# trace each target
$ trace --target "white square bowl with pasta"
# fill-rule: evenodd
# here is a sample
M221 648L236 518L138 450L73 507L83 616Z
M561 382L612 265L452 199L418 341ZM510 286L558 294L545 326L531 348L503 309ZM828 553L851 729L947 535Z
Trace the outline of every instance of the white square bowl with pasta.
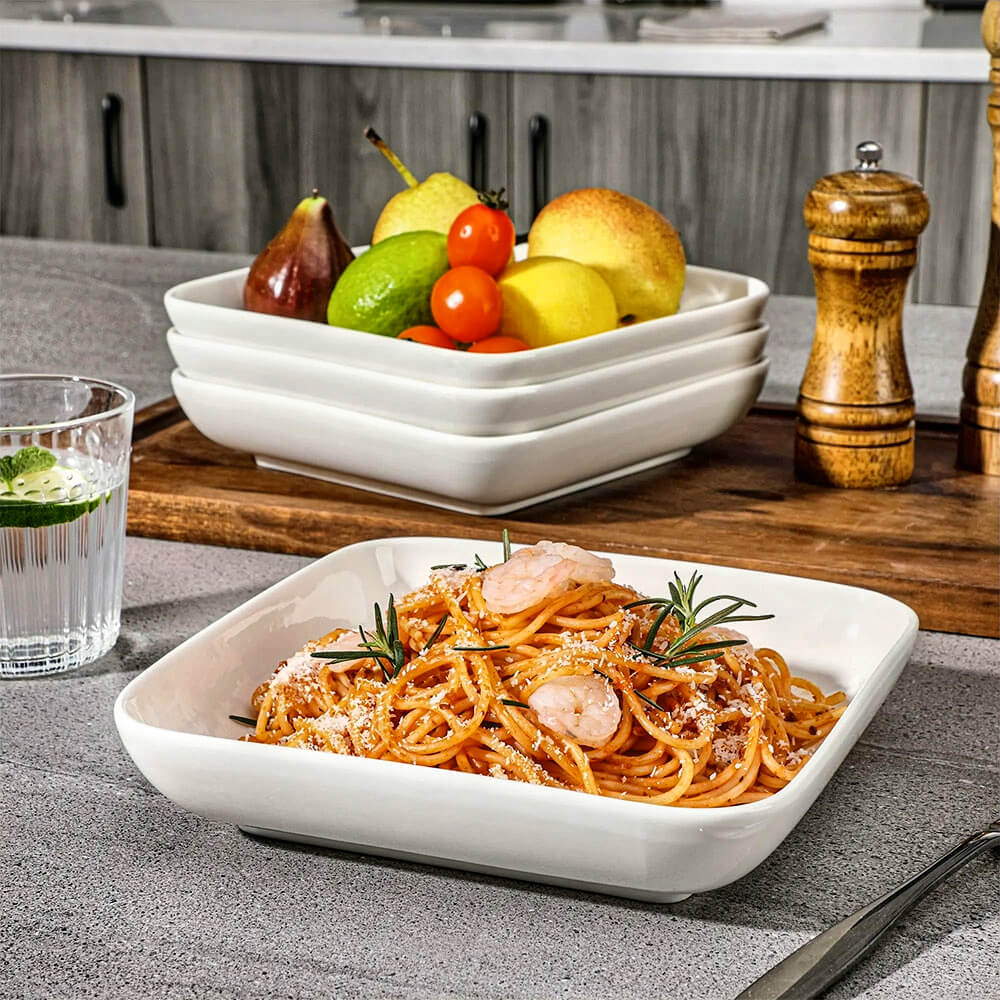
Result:
M873 717L903 668L917 634L918 618L908 606L876 592L803 578L586 550L550 541L526 547L442 537L372 540L337 550L263 592L169 653L125 687L114 707L122 741L140 770L162 793L186 809L255 834L662 902L727 885L761 864L801 819Z

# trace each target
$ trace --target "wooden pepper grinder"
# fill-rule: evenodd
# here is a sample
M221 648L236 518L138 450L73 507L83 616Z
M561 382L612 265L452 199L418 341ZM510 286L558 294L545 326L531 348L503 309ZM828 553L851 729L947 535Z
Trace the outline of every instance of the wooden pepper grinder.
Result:
M990 0L983 12L982 37L991 57L990 80L992 87L987 106L987 120L992 131L993 149L993 177L991 223L987 267L977 314L966 355L967 361L963 373L963 397L961 407L958 462L962 467L1000 477L1000 0Z
M820 178L805 199L804 216L809 232L809 260L813 270L817 302L817 323L810 357L800 388L796 429L795 468L801 478L825 485L853 488L889 486L907 482L912 474L914 458L914 400L902 338L902 313L907 281L916 261L917 238L929 220L929 204L921 186L912 178L880 169L882 147L869 140L856 146L858 164L854 169Z

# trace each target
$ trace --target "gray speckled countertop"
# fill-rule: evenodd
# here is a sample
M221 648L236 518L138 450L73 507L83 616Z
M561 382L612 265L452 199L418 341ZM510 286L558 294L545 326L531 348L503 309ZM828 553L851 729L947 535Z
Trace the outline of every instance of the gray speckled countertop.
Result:
M302 558L131 538L127 542L122 636L114 651L87 669L60 678L0 683L0 996L5 1000L161 1000L289 998L515 1000L682 997L686 1000L726 1000L811 935L872 899L993 819L1000 801L1000 641L921 633L912 659L879 715L802 823L762 866L732 886L670 906L656 906L330 851L259 841L181 811L144 782L119 744L111 714L113 699L135 672L255 593L306 563ZM162 290L174 282L241 262L218 255L49 244L0 239L0 370L70 368L121 380L137 390L141 405L165 395L170 364L163 342ZM954 1000L1000 995L1000 856L995 852L976 861L924 902L829 997ZM778 299L772 307L774 367L790 385L797 362L775 354L808 347L809 301ZM969 310L946 310L963 342ZM940 322L925 333L943 345Z

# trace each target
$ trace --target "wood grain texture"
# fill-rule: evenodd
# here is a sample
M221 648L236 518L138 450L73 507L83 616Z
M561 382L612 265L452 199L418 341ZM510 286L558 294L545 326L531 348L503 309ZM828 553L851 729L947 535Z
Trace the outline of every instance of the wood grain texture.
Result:
M489 182L492 187L508 186L509 162L507 91L506 74L402 69L309 67L302 71L303 105L310 109L304 133L303 161L328 171L335 190L332 200L343 231L355 243L367 243L383 205L404 186L400 177L362 134L365 127L372 124L419 179L441 170L469 180L469 114L479 110L488 120Z
M506 183L508 164L506 81L504 74L151 59L147 61L151 155L154 169L155 236L157 245L256 252L281 228L297 201L315 187L331 201L339 228L352 244L367 243L382 205L402 187L398 176L362 135L365 126L373 124L419 177L443 169L464 177L468 172L468 116L474 109L486 114L490 127L491 174L498 186Z
M848 488L892 487L909 481L914 465L914 398L903 345L903 307L909 278L916 261L917 238L927 224L930 207L921 186L905 175L868 166L823 176L806 195L803 214L809 233L809 261L813 269L818 317L811 352L798 397L795 451L796 474L812 482ZM868 152L881 155L874 143Z
M297 68L259 63L147 59L150 158L152 169L154 244L164 246L257 252L278 230L304 193L300 191L297 150L298 122ZM266 90L266 99L258 108L254 98Z
M133 422L132 439L133 445L159 431L183 421L184 415L175 397L171 396L145 407L135 413Z
M1000 476L1000 0L990 0L984 10L982 21L982 37L991 56L990 67L991 88L987 105L987 117L992 137L992 174L990 234L986 271L975 322L967 350L967 362L963 371L963 391L959 451L959 465L994 476Z
M925 86L925 137L920 177L932 205L931 220L923 237L915 278L918 302L947 303L975 306L979 300L988 247L990 220L992 146L986 115L988 85L931 83Z
M814 286L806 256L806 233L801 214L803 198L819 176L851 167L854 147L862 139L875 138L884 146L886 168L913 174L919 168L921 85L815 81L709 79L520 74L512 77L516 220L520 229L529 224L529 117L537 112L549 117L551 133L551 195L589 185L620 189L654 205L676 224L692 263L755 274L784 294L811 294Z
M901 599L916 609L924 628L998 637L998 526L996 514L1000 482L954 471L955 429L922 429L918 432L916 472L910 485L896 490L842 492L796 482L792 473L793 416L789 413L754 413L726 434L673 465L524 510L501 520L472 517L256 467L251 456L214 445L184 420L155 432L134 445L129 501L129 532L137 535L311 555L369 538L405 535L494 536L506 525L517 542L557 539L591 547L800 575L872 588Z
M3 50L0 54L0 230L3 234L118 243L145 244L149 243L149 214L140 59L127 57ZM117 94L122 100L121 141L125 204L120 208L107 204L101 102L107 93Z

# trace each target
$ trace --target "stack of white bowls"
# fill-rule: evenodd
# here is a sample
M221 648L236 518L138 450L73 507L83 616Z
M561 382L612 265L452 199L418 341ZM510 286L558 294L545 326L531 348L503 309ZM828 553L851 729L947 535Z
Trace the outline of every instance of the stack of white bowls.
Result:
M768 365L763 353L769 328L759 320L768 296L768 286L755 278L690 266L679 313L580 340L512 354L488 355L445 350L340 328L246 311L241 307L246 268L189 282L168 290L164 301L173 326L166 336L178 367L173 374L174 392L192 423L212 441L254 454L258 464L477 514L499 514L673 460L698 444L719 435L745 414L761 389Z

